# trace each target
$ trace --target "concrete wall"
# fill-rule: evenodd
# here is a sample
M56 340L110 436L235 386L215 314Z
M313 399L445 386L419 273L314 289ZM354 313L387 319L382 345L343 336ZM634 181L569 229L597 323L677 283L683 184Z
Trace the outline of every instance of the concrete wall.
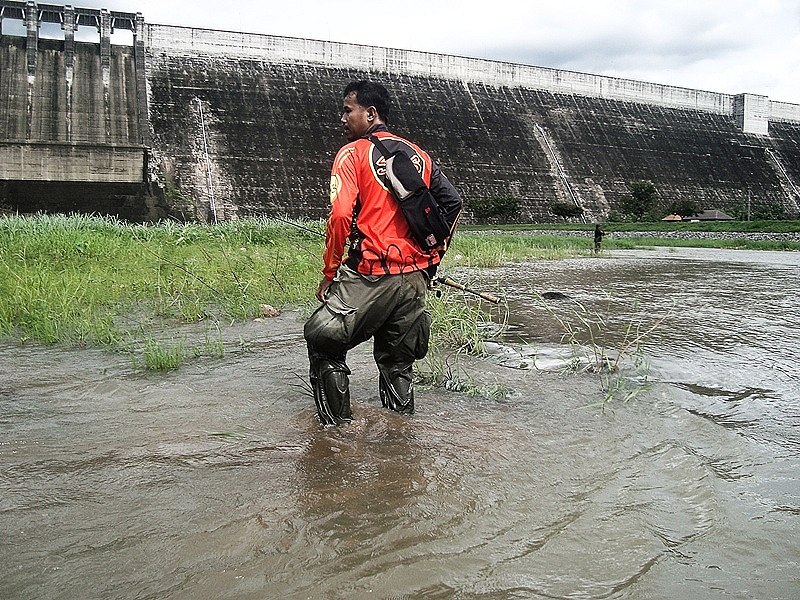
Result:
M2 179L24 181L87 182L101 183L106 182L141 184L144 179L144 164L147 151L140 146L100 146L91 143L25 142L14 143L0 142L0 162L2 166Z
M235 57L286 63L312 63L384 73L396 73L512 87L521 87L565 94L573 94L727 114L733 114L734 99L732 95L564 70L455 56L326 41L148 24L145 28L145 44L154 52L165 50L175 55ZM800 105L777 103L775 111L784 120L800 121Z
M86 9L1 0L0 8L2 19L22 20L27 32L26 37L0 35L0 182L6 182L0 191L0 199L5 209L27 211L43 206L42 195L56 189L49 182L70 190L74 211L110 211L102 197L102 185L106 183L108 193L125 206L137 198L142 207L138 220L165 214L145 207L141 200L145 193L147 150L144 144L149 138L146 108L146 90L142 45L111 45L111 27L135 30L140 21L136 16L97 9ZM79 25L96 27L99 43L75 42L75 32ZM42 23L61 23L63 39L42 39L39 34ZM66 184L81 182L92 185L92 193L75 194L75 187ZM134 217L130 207L122 207L110 213Z
M125 46L113 46L110 53L109 74L104 78L98 44L75 43L73 67L68 68L65 59L64 42L56 40L39 40L34 75L28 75L26 38L3 36L0 40L0 97L4 109L0 113L0 140L75 142L99 146L118 144L142 146L142 134L139 117L135 63L132 48Z
M769 122L789 122L800 123L800 105L783 102L769 101Z
M770 112L769 99L765 96L750 94L739 94L734 97L733 114L739 129L746 133L751 133L761 135L768 135L768 129Z
M580 203L589 219L605 218L610 211L621 207L633 180L653 180L664 208L682 200L694 200L700 208L715 207L735 213L750 201L756 208L781 207L797 212L796 200L785 181L800 180L793 148L799 139L791 123L767 136L766 98L743 94L739 113L733 114L736 97L644 84L636 101L575 92L577 74L565 74L556 90L522 86L515 75L504 85L479 81L480 67L464 78L397 71L385 72L389 50L322 42L148 25L145 29L154 159L170 188L182 191L174 204L187 218L207 218L213 192L223 218L261 214L325 217L329 162L343 139L338 125L341 89L351 79L371 77L384 81L397 101L392 127L429 149L473 206L483 198L513 196L521 200L521 210L510 219L522 221L551 221L553 202ZM609 94L633 93L639 84L600 78ZM394 65L403 65L427 55L397 52ZM428 67L456 64L468 59L440 56ZM786 178L765 154L769 147L787 174ZM508 66L479 60L483 68ZM354 65L363 59L377 70ZM752 111L761 111L759 119L752 120ZM658 96L659 102L643 101Z

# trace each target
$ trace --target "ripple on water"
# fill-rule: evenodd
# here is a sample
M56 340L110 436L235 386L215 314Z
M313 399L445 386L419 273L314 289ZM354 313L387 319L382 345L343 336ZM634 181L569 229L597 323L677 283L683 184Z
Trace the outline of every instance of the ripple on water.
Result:
M797 306L780 295L797 292L797 281L775 278L777 290L757 293L776 271L762 259L733 263L676 255L589 259L497 270L514 294L512 301L517 366L534 356L558 363L561 332L531 290L556 289L572 298L549 310L571 310L581 302L594 311L611 307L613 328L641 314L659 315L679 300L678 317L654 336L653 385L631 402L612 402L602 411L585 407L604 394L597 374L544 372L535 368L506 368L494 360L464 362L477 383L496 382L515 391L504 402L443 390L420 390L418 415L403 418L380 408L370 350L352 354L355 421L348 427L325 429L316 424L312 399L294 384L306 374L300 324L283 321L273 348L263 324L254 324L255 350L216 361L199 361L170 374L131 374L130 365L108 354L39 347L0 347L0 398L4 439L0 444L3 589L18 597L332 597L482 597L488 599L543 597L715 598L725 596L792 598L797 584L798 528L798 424L795 363ZM782 319L749 319L750 311L782 311Z

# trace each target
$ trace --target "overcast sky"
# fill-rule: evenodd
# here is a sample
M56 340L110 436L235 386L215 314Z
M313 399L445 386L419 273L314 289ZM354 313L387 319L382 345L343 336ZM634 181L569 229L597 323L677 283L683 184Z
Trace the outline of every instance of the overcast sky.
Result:
M490 59L614 76L731 94L744 92L767 95L772 99L800 104L800 0L531 0L389 1L327 0L229 0L73 0L72 5L142 13L146 22L299 37L409 49Z

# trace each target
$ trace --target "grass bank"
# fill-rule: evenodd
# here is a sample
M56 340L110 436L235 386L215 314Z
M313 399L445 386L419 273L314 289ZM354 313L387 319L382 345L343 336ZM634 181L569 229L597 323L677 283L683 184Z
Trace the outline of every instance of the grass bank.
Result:
M652 232L707 232L800 233L800 221L794 220L782 220L735 221L669 222L602 222L602 229L607 232L639 232L643 231ZM590 231L594 229L594 223L557 223L553 224L524 224L502 225L474 225L464 226L468 230L477 232L490 230L514 232L536 230L573 231Z
M0 218L0 335L34 339L47 343L60 342L123 347L136 332L140 337L154 321L165 319L188 322L210 319L240 320L257 314L262 303L280 306L310 297L315 287L322 242L320 235L265 221L243 221L212 227L166 223L155 226L131 225L109 219L79 216L31 216Z
M491 267L514 261L535 260L551 260L591 254L594 242L589 238L558 235L527 235L523 236L512 234L494 233L490 235L476 231L457 232L452 246L445 258L445 266Z
M0 217L0 337L51 343L98 346L134 353L135 362L147 368L173 368L189 355L218 355L220 345L209 341L203 348L189 348L181 339L166 343L158 337L170 323L212 322L216 328L226 322L247 320L260 314L262 304L311 308L317 305L313 295L320 277L323 236L322 222L303 222L299 228L271 219L249 219L212 226L167 222L156 225L131 225L113 219L87 216L36 215ZM589 252L585 241L556 236L487 235L467 233L458 236L445 261L450 266L490 266L516 260L559 258ZM450 330L453 316L464 310L457 306L439 310L435 328Z
M674 247L694 247L728 249L800 251L800 242L796 238L800 231L800 221L729 221L723 222L672 223L668 222L602 223L605 236L602 243L604 249L626 249L657 246ZM526 225L469 226L467 230L473 234L508 236L515 235L521 237L531 234L541 238L543 232L553 231L553 237L560 236L577 240L575 244L588 248L591 244L594 224L530 224Z
M645 247L684 247L730 249L771 251L800 251L800 242L789 240L773 240L740 238L732 239L706 239L702 238L688 239L659 237L655 235L635 236L626 237L622 232L615 237L605 237L602 243L604 249L629 249Z

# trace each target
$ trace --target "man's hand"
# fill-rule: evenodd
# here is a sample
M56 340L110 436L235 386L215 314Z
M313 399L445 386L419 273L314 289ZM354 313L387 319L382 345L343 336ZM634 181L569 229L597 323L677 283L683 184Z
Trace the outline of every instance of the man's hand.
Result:
M316 294L316 298L321 302L325 302L328 291L333 282L324 277L319 284Z

